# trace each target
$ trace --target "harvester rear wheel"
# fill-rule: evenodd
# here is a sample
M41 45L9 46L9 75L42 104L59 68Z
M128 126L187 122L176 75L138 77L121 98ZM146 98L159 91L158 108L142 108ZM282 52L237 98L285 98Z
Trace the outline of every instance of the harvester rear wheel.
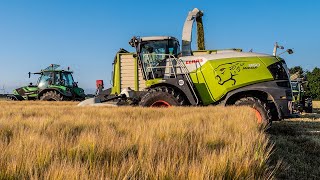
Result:
M252 108L254 110L257 120L258 123L268 127L271 125L272 121L271 111L268 105L264 102L257 98L253 97L245 97L236 101L235 104L237 106L248 106Z
M45 93L40 97L40 100L45 101L61 101L63 100L63 96L59 93L55 91L49 91Z
M186 101L183 95L171 88L162 86L164 87L158 87L150 89L148 93L142 97L140 102L139 103L140 106L149 107L165 107L176 106L180 106L184 105Z

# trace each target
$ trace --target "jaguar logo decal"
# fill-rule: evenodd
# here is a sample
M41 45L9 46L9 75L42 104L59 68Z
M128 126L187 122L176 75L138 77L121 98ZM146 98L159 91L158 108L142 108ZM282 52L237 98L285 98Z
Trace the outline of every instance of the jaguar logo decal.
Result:
M214 77L218 80L218 84L221 85L223 85L228 82L231 81L232 81L232 85L235 85L237 81L236 80L234 77L238 75L241 71L243 65L244 67L244 62L246 61L237 61L237 62L222 64L220 65L216 68L214 70L216 74L216 77Z

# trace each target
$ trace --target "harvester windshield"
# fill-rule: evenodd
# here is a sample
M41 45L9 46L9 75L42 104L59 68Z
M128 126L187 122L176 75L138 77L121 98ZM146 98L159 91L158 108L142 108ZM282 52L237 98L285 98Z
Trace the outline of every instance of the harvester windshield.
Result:
M163 54L169 54L177 56L180 52L180 47L179 42L174 39L167 39L165 40L159 40L143 41L141 44L141 50L140 52L144 54L146 53Z
M164 74L164 69L166 64L166 60L170 57L176 57L179 55L180 51L180 46L178 41L174 38L166 37L168 38L160 39L156 39L152 40L151 38L142 38L142 40L140 46L140 51L139 49L141 59L141 63L148 79L150 74L157 76L154 78L161 78Z

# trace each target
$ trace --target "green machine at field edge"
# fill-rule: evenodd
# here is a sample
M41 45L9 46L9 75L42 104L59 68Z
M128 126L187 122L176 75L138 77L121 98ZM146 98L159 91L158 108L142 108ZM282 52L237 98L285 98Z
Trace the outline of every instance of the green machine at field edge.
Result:
M298 78L294 80L291 80L291 84L293 93L293 99L294 109L300 112L312 113L313 112L313 108L312 99L310 96L306 95L306 89L308 82L300 78Z
M68 69L66 70L58 69L60 65L53 64L45 69L35 73L29 73L29 79L31 74L40 75L37 84L33 86L31 82L30 85L18 88L13 91L13 95L9 95L7 99L14 100L32 100L55 101L68 101L72 100L77 101L81 101L85 99L85 94L83 89L78 87L77 82L75 82L72 75L74 73Z

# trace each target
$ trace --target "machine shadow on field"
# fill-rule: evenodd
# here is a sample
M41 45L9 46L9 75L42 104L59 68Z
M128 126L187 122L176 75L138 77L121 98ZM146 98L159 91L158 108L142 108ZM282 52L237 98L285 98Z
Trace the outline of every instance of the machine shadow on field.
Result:
M274 122L268 134L275 147L270 159L270 163L272 166L276 166L277 161L280 160L282 161L282 165L276 174L276 179L320 179L320 113L319 115L320 109L314 109L314 113L304 114L299 118L281 121L279 122Z

